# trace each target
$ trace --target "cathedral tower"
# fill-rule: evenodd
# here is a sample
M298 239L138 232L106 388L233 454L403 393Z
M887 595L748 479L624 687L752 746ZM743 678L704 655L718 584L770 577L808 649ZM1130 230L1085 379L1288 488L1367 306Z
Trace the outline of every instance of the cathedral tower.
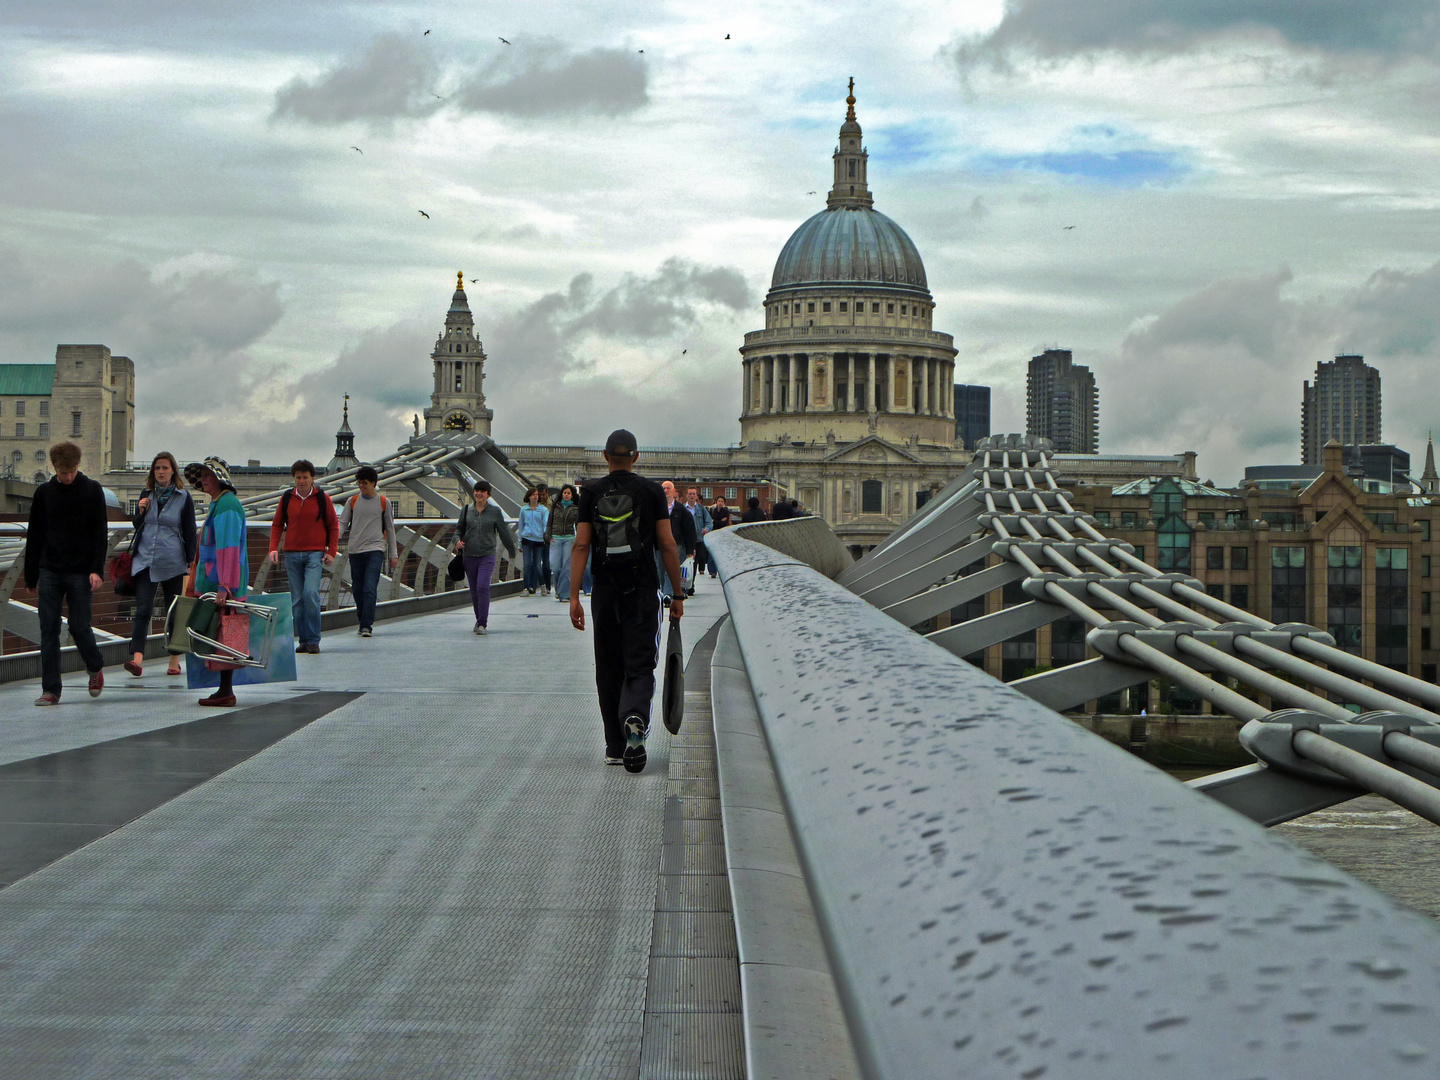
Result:
M481 342L474 336L474 322L465 293L463 273L457 273L457 287L445 320L445 326L432 353L434 368L434 386L431 406L424 412L426 434L475 431L488 436L491 432L492 411L486 408L483 387L485 354Z

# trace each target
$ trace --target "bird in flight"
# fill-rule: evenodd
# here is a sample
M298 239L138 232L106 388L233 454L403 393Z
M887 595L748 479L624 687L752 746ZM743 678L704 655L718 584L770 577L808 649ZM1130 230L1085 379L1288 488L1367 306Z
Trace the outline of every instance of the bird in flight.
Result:
M813 195L817 193L818 192L813 190L806 193L809 195Z
M356 146L352 145L350 148L363 156L363 150Z
M731 39L731 35L727 33L725 37L725 40L729 40Z
M449 99L440 95L439 95L432 92L432 96L439 100L443 101L447 101Z
M512 43L503 37L499 37L499 40L503 43L507 45L511 45Z
M1077 226L1073 225L1065 226L1064 225L1063 230L1072 230Z
M688 349L682 349L682 355L684 355L688 353Z
M424 217L428 220L430 219L430 215L422 210L417 211L420 215Z
M477 280L472 277L468 280L473 284L479 283L477 281Z
M644 52L644 51L645 50L641 49L637 51L641 54L645 53Z
M422 36L426 36L430 35L431 31L432 30L426 30L422 35Z

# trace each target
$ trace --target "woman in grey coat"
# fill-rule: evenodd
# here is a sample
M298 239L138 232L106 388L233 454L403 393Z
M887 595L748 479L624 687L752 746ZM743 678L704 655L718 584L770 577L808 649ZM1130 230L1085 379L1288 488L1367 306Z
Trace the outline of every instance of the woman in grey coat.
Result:
M150 632L156 589L163 588L165 611L181 593L186 572L196 556L197 540L195 508L173 454L161 451L153 459L134 523L138 534L132 550L132 573L135 587L134 620L131 643L132 659L123 666L133 676L141 676L145 644ZM168 675L180 675L179 655L171 653Z
M480 480L474 484L473 503L462 508L456 531L456 549L462 555L476 620L474 634L485 635L488 631L491 581L498 555L498 547L504 545L513 564L516 556L516 544L502 511L490 498L491 490L488 481Z

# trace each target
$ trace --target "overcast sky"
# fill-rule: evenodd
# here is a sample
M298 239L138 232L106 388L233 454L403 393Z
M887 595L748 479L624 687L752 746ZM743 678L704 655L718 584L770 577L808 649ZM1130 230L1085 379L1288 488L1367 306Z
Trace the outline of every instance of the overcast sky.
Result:
M938 305L935 326L956 336L959 378L995 387L994 430L1022 430L1026 360L1045 346L1070 347L1098 376L1104 452L1199 452L1201 475L1234 484L1245 464L1298 461L1301 382L1336 352L1361 352L1383 372L1385 436L1418 457L1434 421L1440 321L1440 8L1422 0L1106 0L1014 0L1010 3L653 3L477 5L280 0L6 1L0 25L0 362L50 362L57 342L101 342L136 361L140 389L136 455L328 459L346 391L362 457L394 449L429 400L432 347L460 269L488 356L486 388L502 443L593 443L621 423L653 445L719 445L738 440L738 344L759 325L773 262L789 232L822 206L848 77L855 76L876 204L916 240Z

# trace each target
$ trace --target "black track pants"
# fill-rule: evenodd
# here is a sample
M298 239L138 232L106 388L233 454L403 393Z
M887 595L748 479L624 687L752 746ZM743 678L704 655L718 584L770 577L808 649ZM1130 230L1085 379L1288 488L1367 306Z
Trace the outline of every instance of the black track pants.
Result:
M625 746L624 718L638 714L648 727L659 652L660 607L658 592L652 587L640 586L626 593L596 574L591 602L597 689L604 727L606 751L609 756L620 756Z

